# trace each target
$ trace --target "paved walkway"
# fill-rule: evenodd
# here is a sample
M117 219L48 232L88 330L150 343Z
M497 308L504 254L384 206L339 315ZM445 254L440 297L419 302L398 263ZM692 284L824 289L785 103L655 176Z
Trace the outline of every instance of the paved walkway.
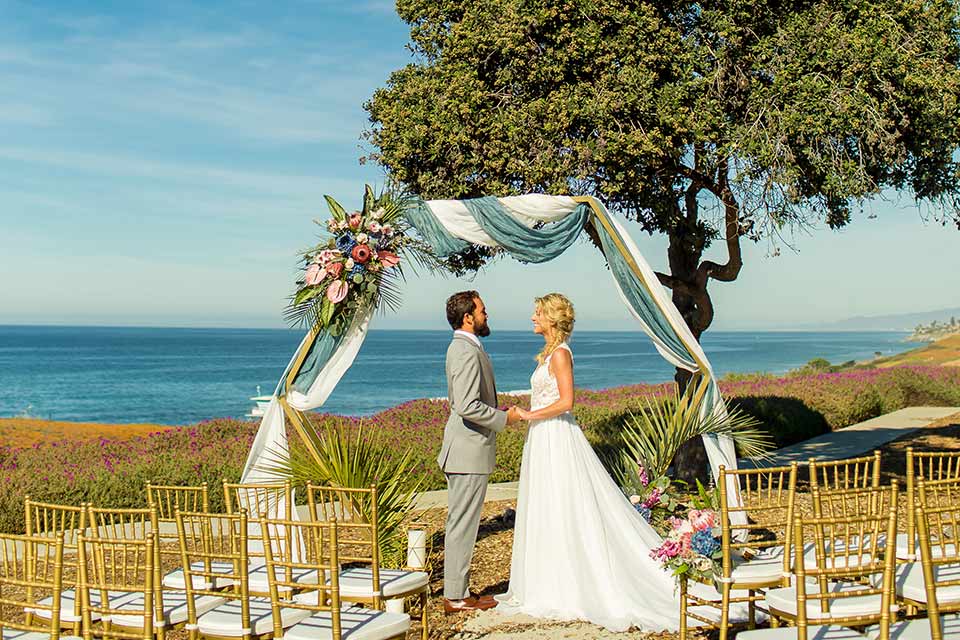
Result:
M887 414L774 451L771 458L761 463L764 466L781 466L794 461L804 462L813 456L826 460L854 457L871 451L884 444L941 419L960 412L960 407L910 407ZM488 484L485 502L517 499L518 482ZM416 500L416 510L447 507L447 494L445 490L420 493ZM739 462L743 466L755 464L752 460L744 459Z
M804 462L813 457L825 460L836 460L854 457L870 452L885 444L941 419L960 412L960 407L909 407L859 423L774 451L771 457L759 464L763 466L780 466L795 462ZM740 465L745 466L752 460L742 460Z

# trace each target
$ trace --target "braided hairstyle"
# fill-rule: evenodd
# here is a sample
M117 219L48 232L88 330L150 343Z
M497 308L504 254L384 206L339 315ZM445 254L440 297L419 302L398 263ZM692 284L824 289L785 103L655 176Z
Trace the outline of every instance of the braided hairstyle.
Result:
M567 340L573 331L575 319L574 307L567 297L559 293L550 293L534 299L536 307L540 309L542 317L553 330L552 338L546 343L543 349L536 357L536 361L542 365L546 359L559 345Z

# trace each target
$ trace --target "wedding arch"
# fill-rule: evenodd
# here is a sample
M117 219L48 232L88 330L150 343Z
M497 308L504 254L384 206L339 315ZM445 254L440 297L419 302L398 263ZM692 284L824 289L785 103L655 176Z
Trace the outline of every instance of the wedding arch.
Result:
M499 198L492 197L458 200L430 200L378 197L367 187L363 211L350 214L328 196L332 216L326 227L335 236L305 257L305 275L293 304L310 311L311 325L282 375L262 419L242 474L242 482L266 481L272 476L264 469L277 451L287 450L286 423L291 424L313 456L320 457L307 434L310 427L303 412L321 407L353 362L366 337L373 314L383 294L378 287L385 272L398 267L404 243L402 229L416 236L418 244L442 259L478 245L503 250L521 262L546 262L562 254L585 230L598 240L616 287L627 308L660 353L671 364L691 372L694 397L702 412L726 412L710 362L622 223L595 197L533 194ZM702 436L714 478L721 464L731 470L737 467L734 442L727 434ZM732 503L739 503L739 488L734 484L725 488Z

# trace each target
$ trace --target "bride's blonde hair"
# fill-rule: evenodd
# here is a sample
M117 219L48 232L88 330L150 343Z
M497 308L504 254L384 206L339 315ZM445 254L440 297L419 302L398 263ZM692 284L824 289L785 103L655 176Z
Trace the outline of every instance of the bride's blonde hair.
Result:
M552 338L545 344L543 349L536 357L537 362L542 365L548 356L562 343L566 341L572 333L575 321L574 307L567 297L559 293L550 293L534 299L536 307L540 310L542 316L553 330Z

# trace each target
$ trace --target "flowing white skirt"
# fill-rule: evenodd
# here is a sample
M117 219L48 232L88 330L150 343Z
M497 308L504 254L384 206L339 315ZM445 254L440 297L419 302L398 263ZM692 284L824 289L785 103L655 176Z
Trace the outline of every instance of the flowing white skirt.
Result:
M661 538L628 501L600 461L571 414L565 414L556 418L531 422L523 451L509 588L496 610L508 614L518 612L541 618L564 620L586 620L616 632L638 627L646 631L675 630L679 627L679 592L674 578L649 556L651 549L660 545Z

